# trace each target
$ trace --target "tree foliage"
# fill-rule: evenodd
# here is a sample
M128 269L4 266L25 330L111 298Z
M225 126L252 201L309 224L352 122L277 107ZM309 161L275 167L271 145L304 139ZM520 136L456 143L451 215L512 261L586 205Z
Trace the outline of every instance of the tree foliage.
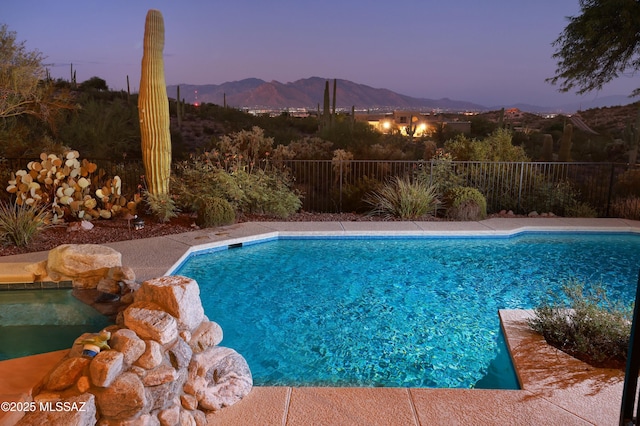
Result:
M635 73L640 67L640 2L636 0L580 0L581 15L567 17L569 23L553 44L556 48L553 58L557 60L557 68L554 77L546 80L553 84L559 84L560 92L566 92L576 89L579 95L595 90L599 90L607 83L627 72ZM640 95L640 88L633 91L632 96Z
M36 50L32 51L27 50L24 41L20 42L16 40L16 33L9 30L7 25L3 23L0 27L0 118L7 118L19 116L26 114L32 115L52 125L61 110L72 108L68 92L63 90L57 90L51 81L44 80L46 72L43 63L43 54Z
M456 161L503 161L516 162L529 160L523 148L512 144L512 133L508 130L499 128L482 140L468 138L464 135L459 135L455 138L445 143L445 150L451 154Z

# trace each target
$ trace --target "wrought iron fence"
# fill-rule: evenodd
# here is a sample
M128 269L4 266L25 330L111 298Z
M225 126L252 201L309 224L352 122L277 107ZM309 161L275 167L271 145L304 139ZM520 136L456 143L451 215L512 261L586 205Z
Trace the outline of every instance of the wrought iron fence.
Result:
M302 196L303 210L318 212L363 212L369 208L362 200L365 194L375 189L392 177L408 176L413 179L422 178L427 184L472 186L480 190L487 200L487 211L493 213L508 209L520 214L535 210L541 213L550 211L560 215L567 215L566 209L569 202L576 200L589 206L601 217L622 217L640 220L640 168L614 163L500 162L389 161L381 160L286 160L270 164L287 172L291 177L295 188ZM115 161L93 160L108 178L118 175L122 180L124 195L132 195L143 181L144 169L140 160ZM1 169L5 173L25 168L30 159L4 159Z
M640 173L640 169L623 164L606 163L480 162L407 161L361 160L342 161L322 160L290 160L279 163L294 177L295 188L303 194L303 209L308 211L327 212L359 211L367 207L361 202L364 194L394 176L422 177L430 184L445 184L455 180L456 184L474 187L480 190L486 198L488 212L511 210L517 213L528 213L534 210L541 212L552 211L557 214L563 214L568 202L576 200L593 208L599 216L606 217L614 216L640 219Z

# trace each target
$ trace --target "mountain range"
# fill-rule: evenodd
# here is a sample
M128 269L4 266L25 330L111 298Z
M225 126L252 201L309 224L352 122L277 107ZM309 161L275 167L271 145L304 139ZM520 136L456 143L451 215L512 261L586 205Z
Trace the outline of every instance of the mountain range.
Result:
M330 97L333 101L333 80L319 77L312 77L286 83L250 78L216 85L212 84L202 85L180 84L180 96L186 103L211 103L221 105L226 104L233 107L255 109L282 110L290 108L304 108L313 110L323 107L325 85L328 80ZM439 110L448 112L485 111L514 108L533 113L554 112L573 113L579 110L616 105L625 105L631 102L627 96L612 96L597 98L591 101L550 107L525 104L519 104L495 106L485 106L461 100L417 98L399 94L387 89L376 88L342 79L336 79L336 108L350 111L352 106L359 110L366 109L381 109L385 110L408 109L427 111ZM169 97L176 99L178 85L168 85L167 90Z

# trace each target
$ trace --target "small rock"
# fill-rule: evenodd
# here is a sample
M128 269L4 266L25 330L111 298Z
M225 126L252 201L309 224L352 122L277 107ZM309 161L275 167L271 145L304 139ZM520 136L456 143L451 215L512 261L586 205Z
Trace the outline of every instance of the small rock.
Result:
M71 232L88 231L93 230L94 226L90 221L82 220L84 221L70 223L67 227L67 232Z
M191 411L196 409L198 404L198 402L195 396L187 394L183 394L182 396L181 394L181 404L184 409Z
M188 367L192 356L193 352L190 346L182 339L178 338L174 344L167 349L170 361L173 367L177 369L182 369Z
M165 409L158 412L158 418L161 426L173 426L179 424L180 416L180 407L176 405L169 408Z
M91 382L95 385L101 387L109 387L123 369L124 357L122 353L114 350L107 350L99 353L92 359L90 366L90 372Z
M113 349L122 353L124 357L124 363L130 365L140 358L141 355L145 352L146 346L145 342L136 335L132 330L126 329L120 329L113 333L110 340L110 345Z
M177 370L169 366L163 364L152 370L148 371L144 378L142 380L143 384L147 387L160 385L165 383L175 381L177 377Z
M118 295L121 293L121 288L119 283L117 280L110 278L106 277L100 279L96 287L97 290L103 293L113 294Z
M77 380L81 377L83 370L90 362L90 360L85 358L68 358L58 365L48 378L46 385L46 389L56 391L60 391L68 388L75 384Z
M91 385L90 380L88 376L83 376L78 379L76 386L79 392L82 393L86 392L90 389Z
M219 344L223 338L223 331L219 324L211 321L203 321L197 329L193 333L189 344L193 351L193 352L198 353Z
M146 369L152 369L158 366L162 362L163 358L163 347L158 343L152 340L145 340L146 345L145 352L138 359L135 364Z

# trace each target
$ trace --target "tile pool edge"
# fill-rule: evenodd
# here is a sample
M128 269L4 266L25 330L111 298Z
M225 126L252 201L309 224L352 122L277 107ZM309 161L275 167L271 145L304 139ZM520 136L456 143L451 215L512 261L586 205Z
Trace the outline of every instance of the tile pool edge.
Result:
M173 265L166 270L163 275L170 275L179 269L188 258L194 254L211 252L251 244L256 244L290 238L379 238L383 237L390 238L510 238L527 234L552 233L593 233L616 234L640 234L640 227L633 226L625 222L619 226L608 226L568 225L564 224L548 226L532 225L520 226L509 229L498 229L487 226L481 222L471 222L482 226L477 229L446 229L442 230L428 229L423 229L420 222L383 222L383 224L413 224L417 228L407 229L348 230L344 228L346 223L340 222L342 230L325 231L301 230L274 230L270 232L258 232L247 236L224 239L209 243L191 245ZM449 226L467 222L422 222L428 224L442 224ZM358 224L380 224L375 222L350 222Z

